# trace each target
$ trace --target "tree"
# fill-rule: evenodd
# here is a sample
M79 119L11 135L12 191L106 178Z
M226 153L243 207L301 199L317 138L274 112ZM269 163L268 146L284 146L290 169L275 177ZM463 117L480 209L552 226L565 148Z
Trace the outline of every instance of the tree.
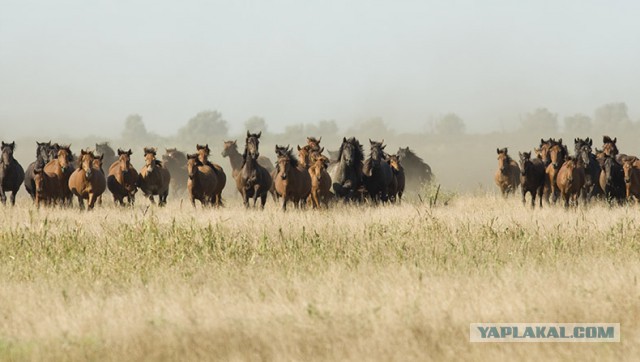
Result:
M592 129L592 121L590 117L583 114L579 113L574 115L565 117L564 122L564 128L565 132L574 134L575 135L585 135L590 133Z
M389 129L386 123L383 119L379 117L375 117L358 123L353 127L348 130L347 134L353 136L358 136L367 137L377 141L395 135L395 131Z
M546 108L539 108L534 111L525 115L521 122L521 129L526 132L533 132L537 134L553 134L557 132L558 125L557 114L551 112Z
M595 113L594 122L599 131L606 132L622 132L632 130L632 123L628 114L628 106L623 102L619 102L617 103L611 103L603 105L596 109Z
M265 119L261 117L255 116L254 116L250 118L244 123L246 129L252 133L266 132L267 130L267 125Z
M441 135L451 136L464 134L466 127L461 117L454 113L448 113L435 123L435 128L436 132Z
M122 132L122 139L128 142L135 141L146 141L148 138L148 133L141 116L138 114L133 114L126 117L124 128Z
M228 126L226 121L222 117L221 113L214 111L202 111L188 121L186 125L178 130L178 137L183 141L187 141L193 143L208 143L214 140L222 140L228 133Z

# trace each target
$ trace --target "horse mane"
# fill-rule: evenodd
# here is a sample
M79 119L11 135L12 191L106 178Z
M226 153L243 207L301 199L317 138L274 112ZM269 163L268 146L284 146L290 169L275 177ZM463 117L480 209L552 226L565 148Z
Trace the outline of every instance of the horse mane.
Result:
M603 138L603 143L616 143L609 137L611 136L604 135Z
M283 155L279 157L287 157L289 160L290 164L294 167L298 167L299 162L298 160L293 153L293 150L291 149L287 149Z
M365 158L364 153L363 147L355 137L348 138L350 139L345 139L341 145L338 152L338 156L337 160L340 160L344 151L344 146L346 142L354 146L355 151L354 154L355 154L356 166L361 167Z
M151 147L144 147L144 152L145 156L147 154L154 154L152 155L156 156L156 149Z

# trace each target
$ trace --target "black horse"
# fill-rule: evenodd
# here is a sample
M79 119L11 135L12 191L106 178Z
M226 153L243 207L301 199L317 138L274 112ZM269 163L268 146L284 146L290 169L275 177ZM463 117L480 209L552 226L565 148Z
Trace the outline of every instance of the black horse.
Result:
M604 191L605 198L610 203L615 199L620 205L626 199L626 185L624 179L624 171L622 166L616 161L615 156L605 155L601 165L602 170L599 181L601 187Z
M5 193L11 191L11 204L15 206L15 198L18 191L24 180L24 171L21 165L17 162L13 156L13 153L15 149L15 142L9 143L2 142L1 147L0 170L0 201L5 205L7 198Z
M409 190L418 191L424 184L429 184L434 180L434 176L431 167L412 150L408 147L404 148L399 148L397 154L404 167L406 176L406 188Z
M360 200L360 189L362 185L362 175L364 156L363 148L355 137L347 139L343 137L343 141L338 152L338 159L336 163L333 163L328 171L331 177L332 183L332 190L337 197L346 200Z
M363 183L369 196L375 204L380 200L387 203L389 195L389 189L393 181L393 173L390 166L386 160L384 140L380 142L370 140L370 156L365 161L363 167Z
M242 196L245 207L249 207L249 199L253 198L255 207L259 196L261 200L261 208L264 208L268 193L272 185L272 179L269 171L258 163L259 153L259 139L262 133L252 134L247 131L247 135L245 149L243 155L243 162L239 171L235 176L237 187Z
M602 196L603 192L599 182L600 176L602 169L596 157L592 152L592 148L593 140L589 138L583 139L578 138L574 139L575 149L575 157L581 159L585 169L585 183L582 192L582 198L585 203L590 201L592 197Z
M47 142L37 142L36 155L36 161L32 162L27 168L25 172L24 186L29 195L35 200L36 193L35 178L35 170L42 170L47 163L53 158L54 151L52 149L51 141Z
M522 197L522 202L524 206L526 203L526 194L528 191L531 195L531 207L535 209L536 194L539 198L539 206L542 208L543 195L546 175L544 162L538 157L531 159L531 152L525 152L523 153L519 153L520 159L520 177Z

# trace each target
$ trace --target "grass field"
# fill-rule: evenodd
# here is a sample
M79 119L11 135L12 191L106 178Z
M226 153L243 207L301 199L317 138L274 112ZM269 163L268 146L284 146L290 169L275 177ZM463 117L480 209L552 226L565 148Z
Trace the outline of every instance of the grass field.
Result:
M355 360L468 360L541 359L630 360L640 355L640 209L636 206L609 209L605 204L566 212L560 207L531 211L514 198L506 201L493 195L471 194L455 196L448 205L431 208L426 204L412 203L387 207L337 207L329 211L280 212L270 199L264 212L243 210L239 200L230 200L224 210L193 210L187 202L171 201L166 209L148 208L146 200L140 200L134 209L117 209L109 204L92 211L34 209L24 197L15 208L0 208L0 360ZM469 322L620 322L622 343L469 344Z

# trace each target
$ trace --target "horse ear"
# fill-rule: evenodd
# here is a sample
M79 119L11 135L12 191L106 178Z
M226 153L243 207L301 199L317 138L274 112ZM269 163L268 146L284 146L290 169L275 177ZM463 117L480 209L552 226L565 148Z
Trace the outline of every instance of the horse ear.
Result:
M591 146L592 146L592 141L589 137L587 140L588 140L588 145Z
M319 151L319 153L322 153L324 151L324 147L322 147Z
M322 137L323 136L319 137L318 141L316 142L319 144L320 144Z
M559 144L562 145L562 138L559 138L558 141Z
M380 149L385 149L386 147L386 145L384 145L380 147L382 148Z
M128 155L132 155L132 151L130 148L127 153Z
M233 141L233 144L236 145L237 143L237 139Z
M343 143L346 143L347 141L346 137L343 137Z
M98 158L97 156L98 159L103 160L104 156L104 154L101 154Z
M541 138L540 141L541 144L544 144L545 142L543 138Z
M301 149L301 148L298 144L297 146L297 150L300 151Z
M286 151L289 151L290 149L290 145L288 144L286 148Z
M496 148L497 154L500 154L500 149L498 148Z
M369 137L369 140L370 144L374 144L374 143Z
M261 136L262 131L261 131L257 134L257 138L260 138Z
M613 139L613 143L616 144L617 141L617 137Z
M247 137L248 139L251 135L249 131L247 129Z

